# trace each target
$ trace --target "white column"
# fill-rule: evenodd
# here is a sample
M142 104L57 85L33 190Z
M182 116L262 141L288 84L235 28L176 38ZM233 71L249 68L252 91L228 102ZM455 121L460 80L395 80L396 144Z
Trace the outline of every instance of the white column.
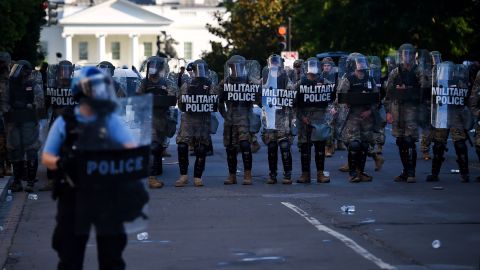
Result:
M62 36L65 40L65 60L72 61L73 61L73 52L72 41L73 35L69 34L62 34Z
M138 34L129 34L130 39L131 43L131 59L132 65L134 65L138 70L140 62L139 53L139 38Z
M98 57L98 62L105 61L106 61L106 39L105 34L96 34L97 41Z

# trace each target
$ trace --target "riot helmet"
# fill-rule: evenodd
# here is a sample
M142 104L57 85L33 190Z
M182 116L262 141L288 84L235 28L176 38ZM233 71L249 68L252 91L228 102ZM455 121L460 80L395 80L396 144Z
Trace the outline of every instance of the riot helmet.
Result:
M246 61L244 57L238 55L234 55L227 61L228 75L234 78L238 78L245 77L247 74L246 65Z
M357 77L363 78L364 75L369 72L369 67L367 59L363 54L357 53L352 53L348 56L347 61L347 73L350 74L354 73Z
M57 67L57 71L56 78L59 86L62 87L69 87L71 83L71 79L73 75L74 67L70 61L65 60L61 61L60 61Z
M435 66L441 63L442 61L441 57L441 53L438 51L432 51L431 53L430 51L432 65Z
M279 68L283 67L283 60L280 55L272 54L268 59L267 63L269 68L275 67Z
M401 65L413 66L415 62L415 53L416 51L413 45L408 43L405 43L400 46L397 52L397 63Z
M116 96L112 78L106 75L100 70L94 67L88 67L82 69L78 78L72 81L72 94L75 99L81 103L84 102L90 106L97 114L104 115L114 112L117 106L116 100Z
M97 68L105 74L105 75L113 77L114 76L114 72L115 68L112 63L111 63L107 61L101 61L97 66Z
M395 58L391 56L388 56L384 58L387 69L387 75L390 74L390 73L394 68L395 70L396 64Z
M147 61L147 76L146 74L147 79L156 81L157 80L162 76L163 76L168 73L167 66L168 68L165 58L163 58L156 56L151 56Z
M200 59L193 62L192 69L194 75L192 76L199 78L208 78L209 76L209 71L207 63L203 60Z
M10 77L14 80L21 80L27 78L31 73L33 69L31 63L26 60L18 60L12 67L10 73Z

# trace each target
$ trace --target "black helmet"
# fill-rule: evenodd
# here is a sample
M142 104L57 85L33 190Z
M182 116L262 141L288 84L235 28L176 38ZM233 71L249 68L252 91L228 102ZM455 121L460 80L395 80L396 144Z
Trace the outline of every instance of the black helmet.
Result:
M101 61L97 66L98 69L102 71L105 75L109 75L109 76L113 77L115 68L113 64L111 62L105 61Z
M167 69L168 67L166 63L166 59L161 57L155 56L151 56L147 61L147 73L146 75L147 79L159 77L161 74L165 74L169 71Z

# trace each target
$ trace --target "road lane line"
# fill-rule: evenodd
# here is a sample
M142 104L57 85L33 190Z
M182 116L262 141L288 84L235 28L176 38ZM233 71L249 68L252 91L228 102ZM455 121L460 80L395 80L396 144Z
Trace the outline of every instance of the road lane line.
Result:
M342 234L322 224L316 219L300 208L296 206L289 202L281 202L282 204L301 216L321 232L325 232L336 238L342 242L358 254L368 260L376 264L379 268L383 269L387 269L392 270L397 268L385 262L379 258L375 256L364 248L359 245L353 240Z

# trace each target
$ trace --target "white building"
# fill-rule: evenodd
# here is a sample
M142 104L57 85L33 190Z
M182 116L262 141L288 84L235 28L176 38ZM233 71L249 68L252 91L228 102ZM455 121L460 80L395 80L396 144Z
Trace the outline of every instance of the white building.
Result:
M98 4L90 3L82 3L89 0L66 0L63 9L59 14L59 24L43 28L41 32L40 43L46 55L46 62L55 63L59 60L66 59L81 65L94 65L102 61L110 61L116 66L125 65L129 66L134 65L138 68L142 61L157 53L157 35L163 42L164 34L172 37L177 43L174 47L179 57L187 59L199 59L202 52L211 50L210 41L222 41L219 38L209 33L206 27L207 23L215 25L214 12L219 10L224 11L224 7L218 7L218 0L182 0L178 1L156 0L156 5L140 5L124 0L109 0ZM57 59L56 53L61 53L63 58Z

